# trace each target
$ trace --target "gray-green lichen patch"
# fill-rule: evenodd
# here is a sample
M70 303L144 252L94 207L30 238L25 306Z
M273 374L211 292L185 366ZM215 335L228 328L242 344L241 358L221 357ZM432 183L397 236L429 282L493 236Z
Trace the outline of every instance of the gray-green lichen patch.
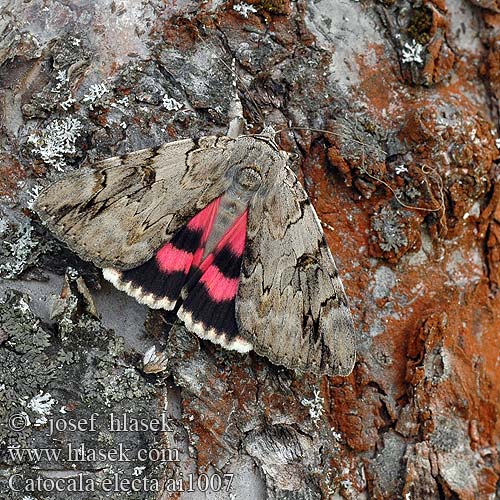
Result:
M82 123L78 118L70 117L64 117L64 118L52 120L41 133L31 134L28 138L28 143L31 147L34 155L41 158L45 163L52 166L61 171L67 166L66 161L70 158L75 157L78 153L76 146L76 142L81 135L83 127Z
M63 243L57 240L41 225L18 214L13 215L9 212L2 210L0 214L0 279L9 280L18 279L44 281L48 279L45 271L50 271L59 274L64 274L66 268L73 267L80 269L85 275L90 285L95 287L98 279L98 271L92 264L81 261L76 255L69 251Z
M18 224L13 222L7 223L0 228L0 277L11 279L16 278L38 262L41 256L49 252L52 248L51 243L37 234L30 222L26 220Z
M405 226L404 222L397 212L386 207L384 207L381 211L372 218L372 227L378 234L380 248L385 252L398 251L401 247L405 247L408 243L408 239L405 233Z
M371 198L376 189L380 179L384 178L386 171L386 154L380 146L386 134L382 128L365 116L361 109L356 113L346 113L344 109L337 109L332 119L325 125L328 130L325 137L329 145L328 152L328 157L330 164L339 170L344 177L347 185L354 185L363 196L367 199Z
M19 398L33 396L40 386L46 385L52 378L54 365L50 363L45 350L50 346L50 334L42 328L40 321L32 313L29 306L29 297L10 290L0 304L0 323L3 335L5 339L0 348L0 378L1 382L0 401L0 417L5 417L6 413L19 405ZM0 428L0 436L4 438L4 428Z
M64 478L82 473L97 493L71 492L71 498L86 500L90 498L145 499L155 497L142 487L137 491L124 492L126 481L145 479L154 485L165 465L156 455L151 459L150 450L162 448L158 441L162 435L158 430L163 428L163 434L171 432L166 416L162 416L155 397L157 388L150 383L133 367L134 353L128 352L120 337L102 327L82 291L81 277L73 273L66 276L66 285L55 314L56 323L51 326L43 324L31 311L28 296L9 290L0 304L0 493L2 500L21 499L30 493L29 488L16 493L8 484L9 479L16 473L16 485L30 485L37 477ZM69 498L66 489L62 492L33 492L35 498ZM101 488L115 481L124 486L105 491ZM161 455L161 459L175 457L175 453ZM153 421L164 422L160 425L150 426ZM41 449L52 450L48 453L39 454Z

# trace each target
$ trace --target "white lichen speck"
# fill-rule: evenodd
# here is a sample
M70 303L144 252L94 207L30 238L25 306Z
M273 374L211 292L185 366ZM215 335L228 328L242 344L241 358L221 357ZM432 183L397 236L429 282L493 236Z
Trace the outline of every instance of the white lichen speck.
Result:
M399 165L398 164L395 168L395 172L397 175L401 175L403 173L409 172L408 171L407 167L403 164Z
M146 468L145 466L137 466L135 467L134 467L132 475L135 476L137 476L142 475L142 474Z
M40 416L35 420L34 426L39 426L47 423L47 415L50 415L52 408L57 402L55 399L53 399L50 393L44 393L41 390L38 395L35 396L28 402L27 407Z
M315 425L317 427L320 419L324 413L324 398L320 394L319 390L314 389L314 398L310 400L305 398L300 402L304 406L309 407L309 414Z
M414 62L418 64L423 64L422 53L424 47L420 44L414 40L410 43L406 42L402 51L402 63L409 63Z
M29 304L21 297L19 300L17 305L15 306L14 307L15 310L19 311L23 314L27 314L31 312L31 310Z
M124 96L123 98L119 99L117 99L115 103L111 103L110 106L117 108L119 108L119 106L123 106L124 108L128 108L130 104L130 101L128 96Z
M66 155L76 154L75 144L83 127L80 121L76 118L66 117L68 118L57 119L53 120L40 135L32 134L28 137L28 142L34 146L34 150L42 159L46 163L55 167L57 170L62 171L64 166L66 166Z
M52 92L56 93L60 93L62 89L69 81L68 74L67 76L66 70L59 70L56 75L56 79L58 83L56 85L54 89L52 89Z
M184 105L176 100L177 99L171 98L168 94L164 94L162 103L163 107L170 111L176 111L180 110L183 106Z
M89 89L87 94L85 94L82 100L83 102L88 103L91 110L95 108L94 107L103 96L109 92L109 90L105 83L91 85Z
M75 99L70 96L65 100L59 103L59 104L63 110L67 111L76 101Z
M339 432L335 431L335 429L333 428L331 428L332 437L336 440L334 441L341 442L342 440L342 434Z
M242 17L247 18L248 18L250 12L251 13L257 13L257 10L253 5L243 2L240 3L233 6L233 10L239 13Z
M35 203L39 195L43 188L41 185L34 185L28 192L29 198L27 201L27 206L30 210L34 208Z

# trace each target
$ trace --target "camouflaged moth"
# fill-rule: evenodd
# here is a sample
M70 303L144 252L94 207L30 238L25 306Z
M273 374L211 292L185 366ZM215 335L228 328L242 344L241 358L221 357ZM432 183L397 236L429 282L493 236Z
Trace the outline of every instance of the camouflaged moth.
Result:
M287 164L288 154L280 150L270 132L252 136L213 136L179 141L105 160L65 176L43 191L38 199L36 209L51 231L80 256L102 268L104 277L120 289L153 309L175 310L189 330L226 348L244 353L252 349L274 363L297 370L332 375L348 375L355 362L354 329L344 290L317 216L303 187Z

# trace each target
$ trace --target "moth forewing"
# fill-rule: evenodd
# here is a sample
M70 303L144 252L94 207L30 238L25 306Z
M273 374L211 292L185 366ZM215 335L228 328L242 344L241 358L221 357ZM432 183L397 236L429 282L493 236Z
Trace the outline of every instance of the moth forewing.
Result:
M201 141L202 147L189 139L169 143L156 148L138 151L99 162L93 166L67 175L42 191L34 207L50 230L84 260L88 260L100 267L112 266L119 269L129 269L150 259L163 242L169 240L177 229L185 224L186 220L223 193L227 187L228 181L224 174L230 165L223 161L228 144L235 141L208 137Z
M346 375L350 373L355 362L354 327L344 291L317 216L305 191L292 171L284 165L280 170L275 182L266 186L267 198L263 203L254 205L249 214L247 247L244 258L236 307L236 312L243 336L252 343L256 352L267 357L277 364L303 371L311 371L319 374Z

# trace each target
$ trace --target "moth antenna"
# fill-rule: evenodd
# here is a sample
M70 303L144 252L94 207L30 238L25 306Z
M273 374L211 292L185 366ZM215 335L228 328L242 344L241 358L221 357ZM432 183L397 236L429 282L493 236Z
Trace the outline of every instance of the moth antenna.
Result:
M419 207L407 204L402 201L396 192L387 182L382 179L371 174L366 170L364 170L363 174L380 183L389 189L392 193L398 203L405 208L412 210L427 212L436 212L443 211L444 202L442 202L439 206L435 208ZM342 137L342 135L338 133L327 130L308 127L286 127L275 132L276 135L286 130L306 130L315 132L319 132L339 137ZM364 158L364 148L366 145L365 143L359 140L352 138L349 139L363 147L363 160Z
M239 76L236 70L236 60L233 56L231 65L228 64L224 59L217 55L215 49L215 45L207 39L202 36L198 30L196 33L200 40L210 46L214 52L215 57L221 62L230 73L233 77L233 86L235 87L235 91L237 94L238 84L240 88L242 88L257 113L262 124L266 123L265 122L263 114L261 112L257 103L251 94L249 88L243 80ZM229 53L231 52L226 48L225 50ZM243 111L241 114L243 115ZM240 103L241 106L241 100Z

